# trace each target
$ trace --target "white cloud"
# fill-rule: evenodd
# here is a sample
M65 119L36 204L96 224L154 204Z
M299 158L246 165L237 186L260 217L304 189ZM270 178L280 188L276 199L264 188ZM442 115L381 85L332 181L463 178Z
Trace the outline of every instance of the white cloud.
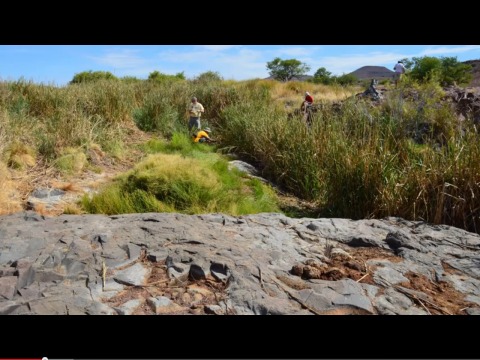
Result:
M90 57L95 61L101 64L109 66L118 69L123 69L134 68L146 64L147 60L137 55L138 51L129 49L123 49L116 52L109 52L102 56L96 57Z
M311 66L312 74L320 67L324 67L335 75L340 75L343 73L349 73L363 66L385 66L389 68L393 66L398 60L406 57L410 57L409 55L390 52L388 53L376 52L365 54L355 54L347 56L330 56L317 59L319 60L312 59L308 62Z
M184 71L186 76L191 78L207 71L216 71L226 79L244 80L254 78L263 78L268 76L267 63L277 57L284 58L295 58L309 65L311 69L308 73L313 74L319 67L324 67L335 75L351 72L363 66L384 66L390 69L399 59L417 56L449 54L461 53L480 50L480 45L444 46L435 46L410 48L411 53L406 53L401 50L385 51L380 51L333 56L325 56L325 47L314 45L281 46L277 45L266 46L256 45L247 46L243 45L193 45L195 46L165 48L153 56L144 55L137 50L127 49L111 49L102 56L92 57L96 62L113 68L115 75L120 76L128 75L146 78L150 72L156 70L168 74L173 74Z
M480 45L468 45L466 46L448 47L444 46L438 47L432 47L428 48L421 52L422 55L434 55L452 53L457 53L466 52L474 50L480 50Z
M391 69L396 62L403 58L409 58L421 56L431 56L447 54L454 54L471 51L480 50L480 45L469 45L467 46L459 46L451 47L447 46L429 47L420 51L415 54L410 54L394 52L373 52L362 54L357 54L337 56L328 56L317 58L310 57L301 60L311 66L311 73L314 73L319 67L324 67L335 75L340 75L343 73L349 73L363 66L384 66Z
M286 46L282 47L276 46L236 46L235 51L228 52L218 51L226 49L227 46L215 45L213 46L194 46L193 51L177 50L169 50L163 51L158 54L159 61L163 64L168 66L168 64L175 65L179 71L185 70L187 77L193 77L205 71L217 71L226 79L244 80L245 79L269 77L268 71L265 64L277 57L285 58L285 56L294 57L310 65L309 61L316 51L321 48L318 46Z
M276 54L278 56L282 56L282 55L298 57L301 56L307 56L312 54L320 49L320 47L316 46L296 46L292 47L291 46L287 47L283 47L278 49L272 50L272 53Z
M217 71L226 79L233 79L240 80L258 77L266 77L268 75L265 69L266 64L262 56L262 52L250 48L240 47L233 53L226 53L219 51L206 49L203 47L196 47L196 50L187 52L183 51L171 50L164 51L158 54L159 60L166 66L171 68L173 64L179 71L185 71L187 77L194 77L205 71Z

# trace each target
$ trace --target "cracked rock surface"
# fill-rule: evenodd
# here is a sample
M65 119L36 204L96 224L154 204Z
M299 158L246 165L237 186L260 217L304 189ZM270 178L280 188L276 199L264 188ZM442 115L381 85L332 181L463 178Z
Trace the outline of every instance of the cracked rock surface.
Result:
M379 220L315 219L292 219L280 214L262 214L234 217L219 214L191 215L156 213L107 216L101 215L63 215L56 217L43 217L33 212L25 212L0 217L0 314L100 314L104 315L155 314L413 314L480 314L480 236L453 227L434 225L394 218Z

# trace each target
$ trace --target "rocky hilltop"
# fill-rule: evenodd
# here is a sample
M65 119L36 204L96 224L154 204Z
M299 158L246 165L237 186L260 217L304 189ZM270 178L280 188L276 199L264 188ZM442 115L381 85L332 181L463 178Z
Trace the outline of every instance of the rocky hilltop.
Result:
M303 314L480 314L480 236L450 226L436 226L394 218L378 220L316 219L294 219L278 214L263 214L235 217L218 214L188 215L157 213L110 216L96 215L66 215L46 218L31 211L0 217L0 314Z
M365 80L378 79L376 80L385 79L393 79L394 71L382 66L364 66L350 73L352 75L356 76L360 80Z
M472 76L473 76L470 86L480 86L480 59L476 59L478 60L473 60L465 61L464 63L472 66Z

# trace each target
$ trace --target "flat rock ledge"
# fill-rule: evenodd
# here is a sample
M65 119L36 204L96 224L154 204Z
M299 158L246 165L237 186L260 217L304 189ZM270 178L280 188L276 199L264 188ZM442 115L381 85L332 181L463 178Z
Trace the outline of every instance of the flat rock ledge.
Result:
M190 215L159 213L116 215L64 215L56 217L45 217L29 211L0 217L0 314L86 314L119 315L204 314L219 315L242 314L302 314L306 315L349 314L456 314L473 315L480 314L480 236L457 228L389 218L380 220L316 219L295 219L273 213L233 217L220 214Z

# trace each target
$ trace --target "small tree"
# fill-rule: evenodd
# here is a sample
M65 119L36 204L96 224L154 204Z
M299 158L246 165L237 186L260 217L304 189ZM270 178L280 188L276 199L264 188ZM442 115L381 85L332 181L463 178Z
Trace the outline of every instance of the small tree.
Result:
M327 85L332 83L333 81L331 72L327 71L326 68L322 67L315 72L315 73L313 77L313 82L315 83L319 83Z
M456 57L441 57L442 65L442 82L447 85L451 85L455 83L459 84L463 84L471 82L472 77L472 66L470 65L459 62Z
M142 81L142 80L136 77L132 76L125 76L119 79L122 81L128 83L137 83Z
M412 58L414 65L411 71L410 76L415 80L422 81L426 81L438 78L440 77L442 70L442 63L440 59L433 57L423 56L425 57L414 57Z
M148 79L150 81L155 81L159 82L168 81L172 81L185 80L185 77L183 72L172 75L165 74L158 71L154 71L149 74Z
M420 81L427 81L431 80L438 81L444 85L450 85L456 83L460 84L469 82L472 78L471 67L470 65L464 64L458 61L456 57L444 57L440 58L424 56L425 57L416 57L412 58L413 67L410 74L413 79Z
M358 80L358 79L355 75L351 74L344 74L335 78L334 78L337 83L343 86L350 85L351 85L357 82Z
M207 72L202 73L197 77L196 77L195 81L200 82L218 82L224 80L218 72L211 71L207 71Z
M180 72L176 74L175 73L175 77L181 80L185 80L186 78L183 70L182 72Z
M267 69L270 75L277 80L282 81L288 81L295 77L303 75L311 69L307 64L303 63L298 60L294 59L283 60L278 57L271 61L272 62L267 62Z
M102 71L95 71L89 70L91 71L86 71L78 73L75 74L73 78L70 82L70 84L75 84L88 82L92 82L100 80L117 80L117 77L112 74L113 73Z
M407 58L404 58L400 60L403 64L406 69L407 70L411 70L414 65L414 61Z

